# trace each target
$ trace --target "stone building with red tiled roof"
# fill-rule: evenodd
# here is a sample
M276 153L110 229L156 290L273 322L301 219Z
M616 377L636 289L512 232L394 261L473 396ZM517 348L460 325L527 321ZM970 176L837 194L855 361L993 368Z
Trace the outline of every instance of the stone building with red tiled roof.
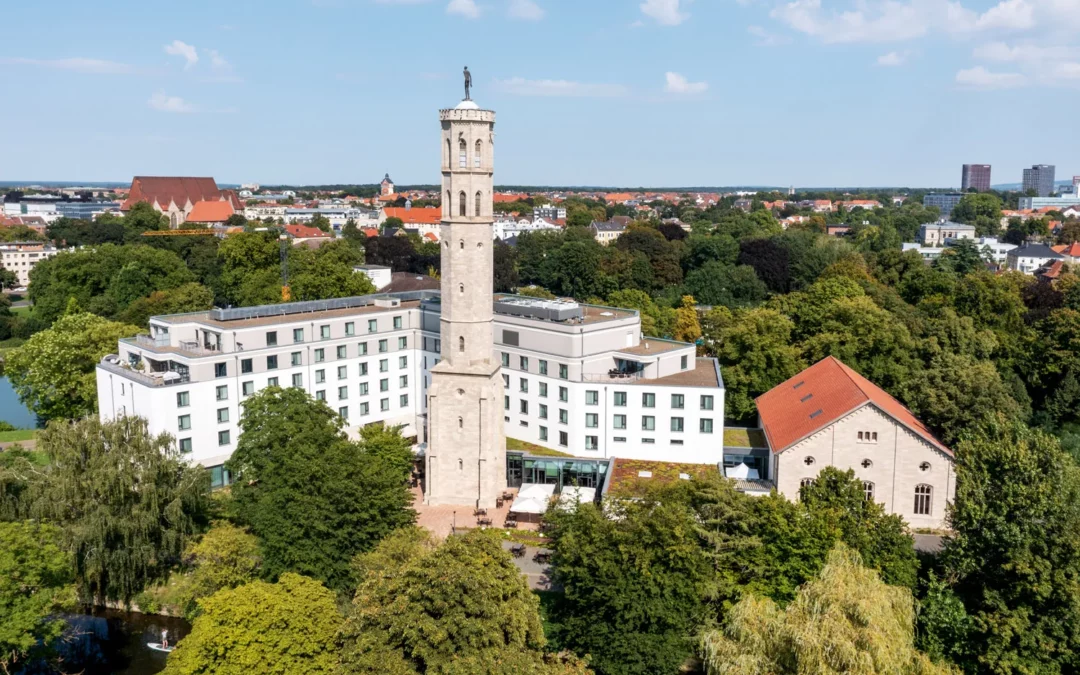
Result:
M185 223L212 225L223 225L230 217L236 213L230 201L200 201L195 203L191 211L187 216Z
M863 483L867 497L883 504L887 512L901 515L913 528L945 528L946 507L955 495L954 454L930 430L896 399L833 357L827 357L756 399L761 424L771 450L770 477L779 492L790 499L797 499L802 485L813 481L825 465L853 471Z
M171 228L176 229L185 222L197 203L204 201L213 202L225 201L229 203L234 212L242 210L243 206L234 190L220 190L212 177L176 177L134 176L128 197L121 205L121 211L128 211L135 203L148 202L158 211L168 216Z

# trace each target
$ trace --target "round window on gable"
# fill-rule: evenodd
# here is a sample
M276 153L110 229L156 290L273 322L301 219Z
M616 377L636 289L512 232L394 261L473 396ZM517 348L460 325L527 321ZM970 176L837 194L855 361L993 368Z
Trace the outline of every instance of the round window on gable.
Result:
M865 459L861 462L861 466L865 469L869 469L873 467L873 462L869 459Z
M814 464L815 460L812 456L808 456L803 460L805 465L810 466Z
M919 465L919 469L924 472L928 472L931 468L931 466L929 462L924 461Z

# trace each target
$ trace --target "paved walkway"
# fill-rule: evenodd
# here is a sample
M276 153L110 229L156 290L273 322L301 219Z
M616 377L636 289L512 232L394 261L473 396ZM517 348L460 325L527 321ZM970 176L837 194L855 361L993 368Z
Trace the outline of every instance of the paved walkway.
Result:
M534 559L535 553L542 552L550 553L550 549L526 545L526 554L519 558L513 558L514 563L526 578L530 588L534 590L553 590L550 576L551 570L550 565L537 563ZM505 540L502 544L503 548L509 551L515 543Z

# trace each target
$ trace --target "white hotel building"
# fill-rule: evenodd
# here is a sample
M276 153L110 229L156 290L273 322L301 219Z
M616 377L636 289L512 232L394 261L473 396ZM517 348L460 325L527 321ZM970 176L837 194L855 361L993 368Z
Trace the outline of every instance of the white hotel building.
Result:
M416 437L419 453L426 449L427 394L431 368L441 357L439 292L412 292L151 317L148 334L119 341L117 353L104 358L97 368L98 406L103 420L130 413L148 418L152 433L170 433L189 460L210 468L216 485L229 481L221 467L237 445L242 400L268 385L300 387L342 414L350 436L372 421L404 425L403 434ZM696 357L694 345L641 336L638 311L503 295L495 297L494 348L501 356L505 389L504 412L506 436L562 452L586 464L530 456L528 452L507 452L508 483L536 482L542 472L575 472L572 480L601 483L610 458L717 464L723 461L724 386L716 360ZM580 476L583 466L594 479Z

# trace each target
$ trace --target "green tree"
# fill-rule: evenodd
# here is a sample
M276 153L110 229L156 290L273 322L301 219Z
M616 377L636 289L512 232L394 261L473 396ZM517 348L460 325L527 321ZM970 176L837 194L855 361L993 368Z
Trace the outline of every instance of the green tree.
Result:
M689 295L683 295L681 301L681 305L676 311L674 331L674 339L692 343L701 338L702 333L694 298Z
M791 604L782 610L770 600L749 596L735 606L723 628L706 632L701 641L706 673L732 675L827 673L860 673L866 675L933 675L950 673L949 668L935 665L914 647L915 606L909 590L884 584L876 572L863 566L858 553L840 544L831 554L819 577L805 585Z
M191 562L191 573L182 577L178 594L181 607L187 617L192 620L198 613L197 601L221 590L234 588L255 580L258 576L262 560L258 540L244 529L226 522L216 522L198 541L189 544L184 557Z
M315 227L324 232L331 232L331 224L328 218L321 214L316 214L312 219L309 226Z
M284 573L276 584L257 581L235 588L222 590L200 601L201 614L195 620L190 634L180 642L169 656L164 675L194 675L208 673L220 675L248 675L254 673L289 675L296 673L329 675L339 672L334 640L343 620L337 608L334 594L317 581L300 575Z
M121 220L125 234L125 241L132 243L138 240L141 234L146 231L169 230L169 218L157 210L150 204L146 202L140 202L133 205L124 215Z
M201 311L211 309L214 304L214 295L210 289L196 282L190 282L174 289L151 292L148 297L137 299L119 314L119 318L129 325L142 326L147 325L150 317L158 315Z
M673 330L674 316L670 308L660 308L646 292L634 289L625 289L613 292L607 298L607 304L613 307L635 309L639 312L641 319L641 330L644 335L662 337L671 335Z
M395 216L388 216L382 224L382 227L384 231L391 229L403 228L404 222L402 219Z
M707 263L702 267L689 273L686 278L686 290L702 304L715 306L722 305L731 308L753 306L763 301L768 296L768 288L758 277L753 268L747 265L733 267L714 261Z
M408 473L394 447L383 438L371 445L350 442L343 431L343 420L322 401L316 401L300 389L270 387L245 400L238 445L227 465L236 477L232 490L237 515L262 542L264 575L271 580L286 571L295 571L319 579L335 590L348 588L352 580L349 563L355 554L369 549L390 531L413 522L412 496L405 484Z
M60 532L54 526L27 522L0 522L0 671L6 673L21 672L20 665L54 645L63 632L66 622L57 614L71 608L75 601L70 555L62 548Z
M518 672L550 675L588 672L574 659L544 654L545 641L536 598L496 536L478 529L435 545L428 534L416 528L404 528L388 536L373 552L359 556L355 568L361 572L359 588L342 632L344 673L385 673L389 675L445 674L450 675L511 675Z
M969 239L961 239L942 251L941 255L935 262L935 266L939 269L951 272L959 276L965 275L972 271L985 268L986 261L983 253L975 242Z
M105 355L115 352L119 338L134 336L138 331L138 327L110 321L88 313L65 315L50 328L34 335L24 344L8 353L4 369L21 401L38 415L48 419L78 418L95 412L97 407L95 367Z
M106 423L93 416L74 422L53 421L39 436L38 449L48 457L48 465L32 482L32 515L62 527L65 547L73 554L77 582L83 597L101 603L107 600L128 602L148 585L165 579L190 539L203 522L208 506L209 474L200 467L188 465L181 457L170 435L149 436L145 419L127 416Z
M949 217L953 221L977 226L976 234L980 236L993 236L999 232L1002 215L1002 202L997 196L991 193L971 193L963 196L953 209Z
M219 294L233 304L244 306L281 302L280 246L276 236L269 232L253 232L230 235L219 245L218 254L221 264L220 289Z
M0 289L13 289L19 286L19 280L16 274L12 271L0 266Z
M692 634L704 617L704 597L710 578L706 559L697 541L696 519L683 503L648 500L620 503L621 519L611 519L594 504L581 504L572 510L551 513L554 581L565 590L558 608L559 642L580 654L589 654L596 672L611 675L676 672L692 653Z

